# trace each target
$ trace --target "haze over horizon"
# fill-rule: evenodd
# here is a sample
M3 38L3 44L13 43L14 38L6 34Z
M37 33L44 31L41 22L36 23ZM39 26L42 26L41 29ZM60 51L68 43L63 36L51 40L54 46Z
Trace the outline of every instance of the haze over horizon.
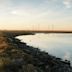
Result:
M52 30L50 29L57 30L72 30L72 0L0 0L0 30Z

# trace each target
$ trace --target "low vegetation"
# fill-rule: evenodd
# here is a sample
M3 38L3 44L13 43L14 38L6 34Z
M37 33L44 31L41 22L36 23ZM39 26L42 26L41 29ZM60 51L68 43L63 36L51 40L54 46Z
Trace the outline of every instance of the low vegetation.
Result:
M41 51L37 48L34 48L30 46L27 46L26 43L21 43L20 40L14 38L15 34L12 36L13 32L12 33L8 32L0 32L0 72L72 72L72 68L70 64L70 61L62 61L62 59L58 58L57 58L54 56L52 56L47 53L43 51Z

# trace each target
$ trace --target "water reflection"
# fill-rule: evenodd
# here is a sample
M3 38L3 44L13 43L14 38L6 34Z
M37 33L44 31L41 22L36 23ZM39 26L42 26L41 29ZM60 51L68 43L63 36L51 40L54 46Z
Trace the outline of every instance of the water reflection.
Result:
M71 60L72 62L72 34L44 34L40 33L40 34L33 35L29 35L25 36L27 35L23 36L25 35L16 37L20 39L21 39L22 42L26 42L28 46L29 45L35 47L37 47L41 49L42 50L46 51L51 54L55 56L60 57L64 59Z

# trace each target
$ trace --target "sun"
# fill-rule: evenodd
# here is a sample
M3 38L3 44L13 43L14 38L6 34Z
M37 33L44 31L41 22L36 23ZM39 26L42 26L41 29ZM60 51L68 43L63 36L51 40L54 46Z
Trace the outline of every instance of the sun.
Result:
M17 14L17 11L11 11L11 14Z

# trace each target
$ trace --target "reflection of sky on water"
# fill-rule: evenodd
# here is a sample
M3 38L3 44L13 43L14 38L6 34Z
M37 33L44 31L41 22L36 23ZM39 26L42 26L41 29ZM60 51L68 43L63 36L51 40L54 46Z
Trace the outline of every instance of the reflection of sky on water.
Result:
M67 59L72 61L72 34L45 34L39 33L41 34L31 35L30 35L25 36L27 35L23 36L16 37L22 40L22 42L26 42L28 45L40 48L42 50L46 51L51 54L55 56L60 57L64 59Z

